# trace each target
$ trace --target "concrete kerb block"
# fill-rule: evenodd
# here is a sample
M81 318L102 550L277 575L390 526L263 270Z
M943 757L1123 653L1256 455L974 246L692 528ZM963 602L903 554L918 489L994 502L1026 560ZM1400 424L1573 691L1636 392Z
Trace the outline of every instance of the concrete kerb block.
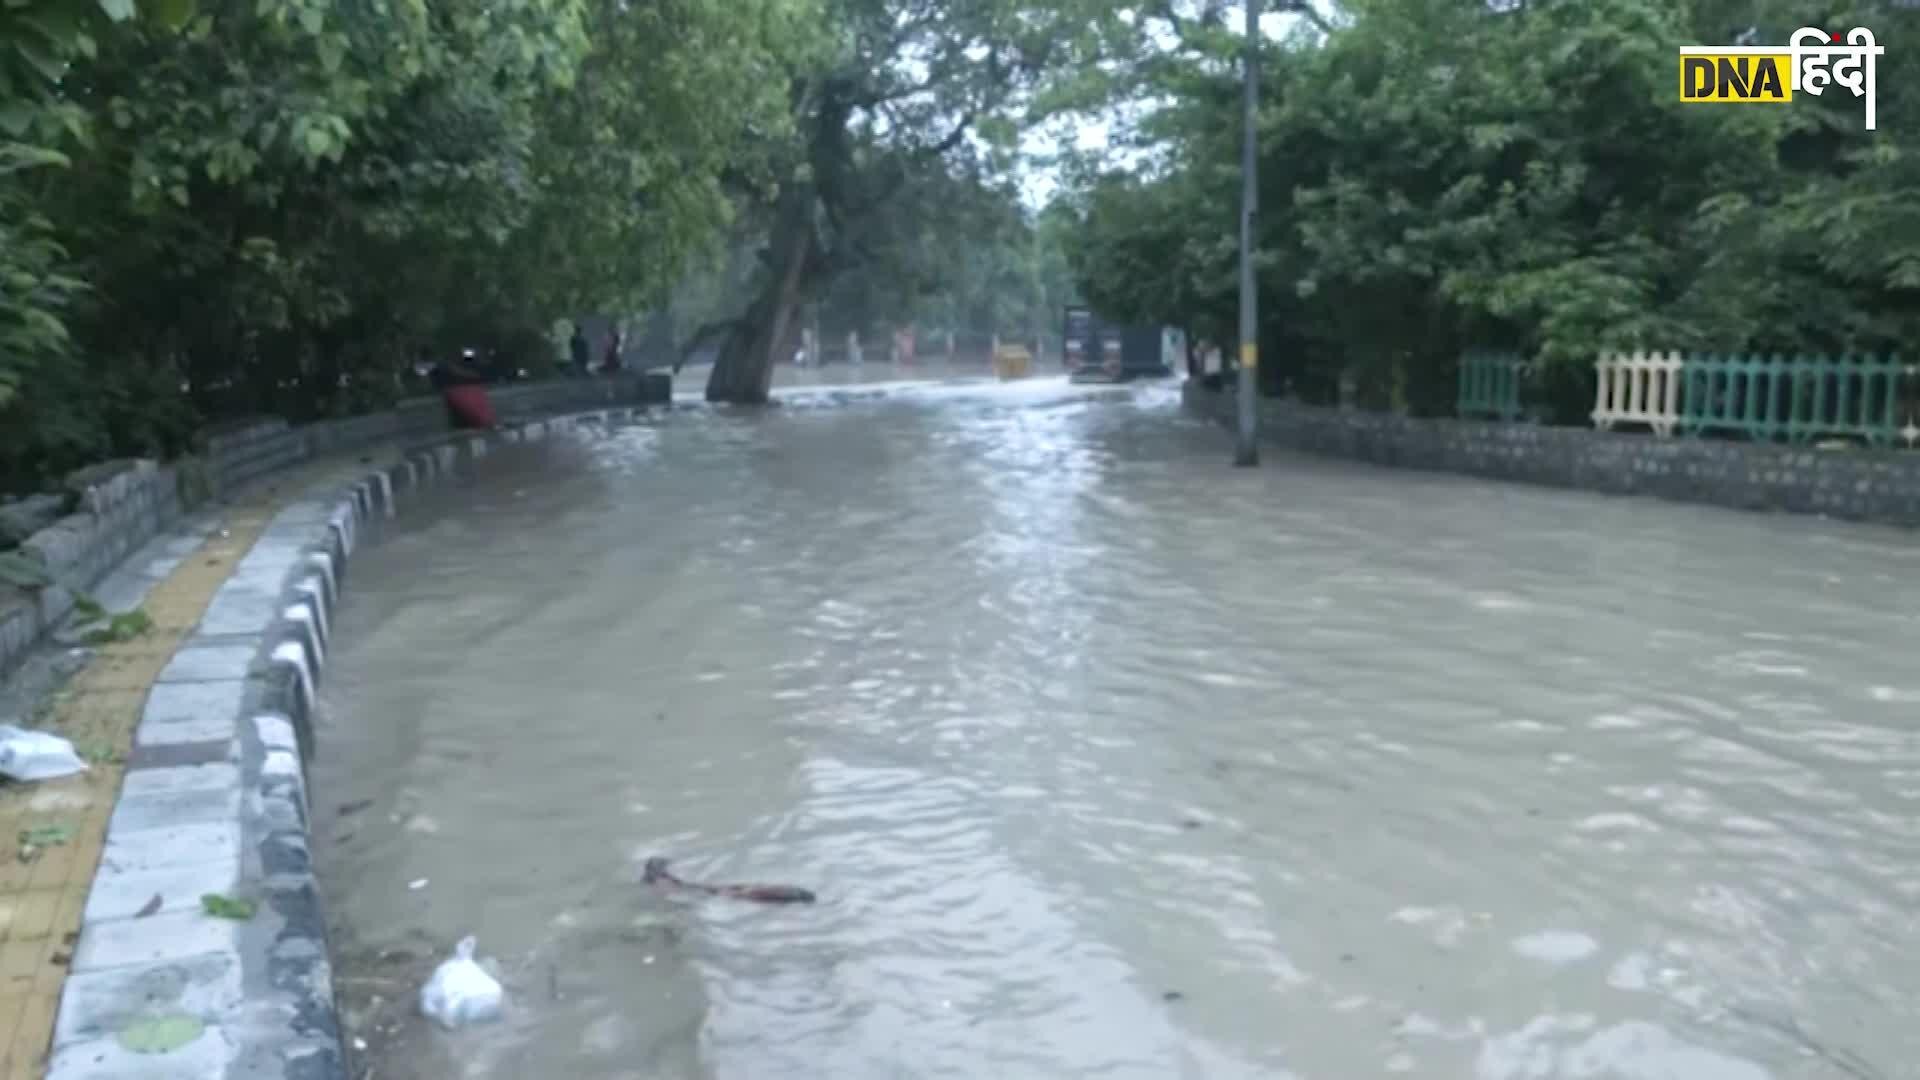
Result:
M316 549L324 552L330 557L334 575L336 595L343 594L349 577L348 551L341 536L330 527L319 535L316 542Z
M324 628L317 604L310 599L302 598L287 605L282 612L282 618L301 644L311 656L313 668L317 671L324 666L326 659L326 644Z
M318 672L315 660L298 640L287 638L276 643L268 656L273 672L268 681L268 691L276 699L291 695L290 700L271 702L296 719L296 729L303 733L303 753L310 753L312 745L311 714L316 701Z
M339 589L335 560L332 554L324 550L311 552L307 557L306 566L310 571L303 580L318 582L320 596L326 608L325 614L330 620L333 607L337 604Z
M159 913L143 918L110 919L84 924L69 970L75 974L116 969L150 968L178 963L211 954L240 955L239 929L232 920L210 918L196 905L192 910Z
M216 800L221 793L178 792L171 796L147 800L133 816L120 818L126 828L109 830L102 853L102 865L122 873L144 873L206 863L234 865L240 856L241 833L238 815L223 819L192 816L188 811L201 807L201 800Z
M332 599L326 577L318 572L310 572L297 579L292 589L294 597L293 607L304 607L311 615L320 643L324 648L330 637Z
M228 637L259 634L270 628L280 615L281 599L290 583L301 570L310 551L299 525L274 521L217 592L198 626L197 634L210 637Z
M239 956L226 953L212 953L175 963L145 968L123 969L71 975L52 1042L55 1051L94 1040L110 1043L129 1022L154 1013L185 1014L211 1025L246 1001Z
M71 1043L56 1050L49 1064L48 1078L55 1080L196 1080L226 1076L236 1060L237 1052L232 1036L220 1026L209 1026L200 1037L180 1049L165 1055L140 1054L127 1050L113 1037Z
M253 716L254 734L266 751L282 751L298 753L299 747L296 729L291 717L283 712L262 711Z
M340 549L345 557L351 557L354 548L357 520L346 506L336 508L327 525L338 536Z
M203 894L232 891L241 875L242 776L238 766L226 762L204 765L130 770L108 829L107 840L83 915L83 942L94 933L95 924L138 917L140 912L198 911Z
M238 766L229 761L176 767L129 770L122 782L121 798L155 797L190 791L231 789L237 791L242 787L242 775Z
M396 510L392 470L382 470L374 474L374 481L379 493L379 500L383 516L390 519L395 516Z
M186 680L158 683L151 688L135 736L135 746L141 748L230 741L236 734L235 727L247 695L247 681L243 678L214 680Z
M262 762L254 809L261 827L273 836L297 835L305 839L309 823L310 803L304 776L304 761L295 750L266 750ZM268 861L262 864L268 874L283 872L286 868L283 863ZM284 839L275 843L275 851L284 847Z
M258 673L256 666L257 645L251 643L233 644L218 641L204 642L197 638L191 640L177 651L155 681L157 686L173 683L201 683L242 681Z
M140 869L126 869L102 866L83 909L83 934L91 932L91 927L108 921L144 918L142 911L151 914L173 912L201 913L203 896L210 894L230 894L239 888L243 874L242 863L237 855L231 859L208 859L193 863L173 863Z

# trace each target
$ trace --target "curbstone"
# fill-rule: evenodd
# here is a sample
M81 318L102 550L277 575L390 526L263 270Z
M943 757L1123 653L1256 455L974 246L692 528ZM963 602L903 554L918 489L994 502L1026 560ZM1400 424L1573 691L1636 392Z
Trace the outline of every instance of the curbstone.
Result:
M202 909L202 897L210 893L230 894L241 878L242 866L236 850L233 858L135 871L112 871L103 866L90 894L83 912L83 926L108 921L136 919L157 896L161 901L154 914L184 912L199 915Z
M48 1076L72 1080L205 1080L226 1075L236 1056L229 1034L219 1027L210 1025L199 1037L179 1050L163 1055L142 1054L128 1051L112 1037L70 1044L56 1051L50 1063Z
M233 738L232 721L246 695L246 684L239 680L175 681L157 683L150 691L135 737L135 746L209 742Z
M232 821L238 818L241 807L241 791L237 788L203 788L124 798L117 803L109 822L111 831L135 834L150 830Z
M170 824L144 829L110 829L102 855L102 866L118 873L147 873L173 866L236 861L241 857L242 834L239 816L222 821L205 821Z
M197 905L191 910L157 914L144 918L110 919L83 925L82 936L74 951L71 969L74 973L117 968L151 967L177 963L213 953L239 954L238 928L234 921L208 918Z
M179 649L157 678L157 684L226 682L243 680L254 673L257 649L253 646L240 644L200 644L191 641Z
M94 1040L111 1041L129 1022L154 1012L178 1013L211 1023L244 1003L245 994L238 954L212 953L172 964L78 974L70 978L71 995L64 1002L54 1036L54 1049Z

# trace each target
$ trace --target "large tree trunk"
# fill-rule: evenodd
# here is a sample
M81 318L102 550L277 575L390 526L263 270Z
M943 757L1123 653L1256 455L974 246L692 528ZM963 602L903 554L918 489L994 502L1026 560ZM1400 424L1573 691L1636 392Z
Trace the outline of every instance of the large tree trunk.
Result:
M707 401L756 405L767 403L774 364L782 357L792 357L800 325L799 312L805 300L811 262L815 256L812 193L806 185L797 185L783 197L769 249L770 255L759 294L752 300L737 326L723 344L706 388Z

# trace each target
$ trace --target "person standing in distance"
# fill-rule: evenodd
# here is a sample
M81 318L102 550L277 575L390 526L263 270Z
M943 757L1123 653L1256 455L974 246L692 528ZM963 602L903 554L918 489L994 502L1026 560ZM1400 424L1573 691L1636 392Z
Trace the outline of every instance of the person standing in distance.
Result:
M610 334L601 370L605 374L612 374L620 370L622 366L622 348L623 342L621 332L616 328Z
M569 343L571 363L578 373L583 375L588 373L590 365L590 344L582 326L576 321L573 329L573 333Z

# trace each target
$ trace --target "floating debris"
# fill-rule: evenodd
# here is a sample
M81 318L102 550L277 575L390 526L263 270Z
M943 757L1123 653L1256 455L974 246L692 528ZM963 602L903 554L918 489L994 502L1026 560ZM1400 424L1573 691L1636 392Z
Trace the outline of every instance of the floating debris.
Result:
M665 858L656 856L648 859L644 865L643 882L650 885L665 886L717 896L723 896L765 903L816 903L815 894L803 888L780 885L714 885L683 881L672 874Z
M499 1018L504 1004L504 991L499 982L474 959L478 939L469 935L459 942L452 957L437 968L420 992L421 1012L448 1031Z

